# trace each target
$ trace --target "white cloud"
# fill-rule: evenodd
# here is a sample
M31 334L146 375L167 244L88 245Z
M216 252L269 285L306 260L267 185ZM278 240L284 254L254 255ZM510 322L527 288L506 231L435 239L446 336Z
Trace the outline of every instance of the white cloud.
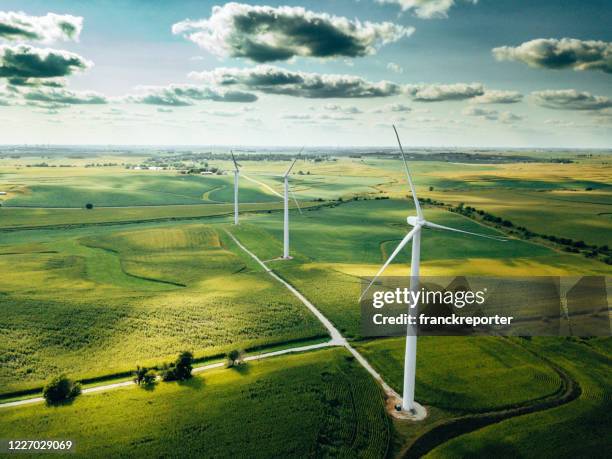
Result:
M469 101L472 103L483 104L508 104L517 103L521 101L524 95L516 91L490 90L485 90L484 94L480 96L475 97Z
M606 73L612 73L612 43L608 42L591 40L582 40L566 38L558 39L545 39L541 38L525 42L516 47L505 46L492 49L495 59L502 61L509 60L522 62L532 67L552 69L562 69L571 68L575 70L600 70Z
M181 34L204 49L219 57L243 57L259 63L291 59L295 56L328 58L344 56L355 57L374 54L379 47L410 35L414 32L413 28L400 26L389 22L375 23L349 19L328 14L309 11L301 7L282 6L277 8L269 6L256 6L231 2L221 6L213 6L210 18L197 20L186 19L173 25L172 30L174 34Z
M218 68L211 71L193 72L188 75L192 78L202 80L208 83L221 86L230 86L235 85L270 94L277 94L308 98L362 98L383 97L400 94L402 89L399 85L386 81L382 81L374 83L357 76L341 74L322 74L294 71L267 65L260 65L252 68Z
M455 0L377 0L378 3L396 4L400 7L402 11L413 11L414 15L422 19L444 18L448 18L448 12L455 4ZM465 0L467 3L476 4L478 0Z
M387 69L393 72L398 74L402 74L404 70L403 69L400 65L393 62L389 62L386 67L387 67Z
M566 90L549 90L532 92L531 96L535 103L548 108L564 110L602 110L612 107L612 99L607 97L594 95L588 92L579 92L574 89L568 89Z
M483 95L484 91L483 85L479 83L473 83L469 84L463 83L457 83L453 84L429 84L411 85L407 86L406 91L411 95L414 100L424 102L450 101L455 100L464 100Z
M4 12L0 11L0 38L9 40L30 41L37 41L45 43L49 43L59 41L77 41L82 30L83 18L70 15L61 15L50 13L44 16L30 16L23 12Z

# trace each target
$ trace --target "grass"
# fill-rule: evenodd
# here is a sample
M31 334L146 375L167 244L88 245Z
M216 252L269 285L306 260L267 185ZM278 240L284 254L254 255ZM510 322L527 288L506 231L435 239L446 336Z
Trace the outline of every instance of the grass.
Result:
M561 381L555 372L541 360L504 338L490 337L420 337L418 341L417 362L417 374L415 398L425 404L458 412L479 412L513 406L550 395L559 389ZM358 349L392 386L401 393L403 381L403 369L405 338L391 338L356 344Z
M0 289L4 311L0 323L4 338L0 344L1 363L0 386L4 393L39 386L51 374L65 372L76 378L86 378L129 370L137 364L153 364L170 358L181 349L191 349L200 357L220 354L232 347L250 348L321 336L325 330L294 297L270 278L223 233L208 226L194 224L171 228L151 228L138 231L101 231L95 236L71 236L70 232L56 233L53 237L36 242L34 235L27 244L2 247L6 254L0 256Z
M184 384L160 383L151 392L134 387L78 397L72 404L55 408L38 405L3 410L0 420L0 429L7 438L69 438L75 440L77 457L156 456L176 456L180 450L181 457L347 457L379 458L385 456L390 438L390 428L381 400L381 392L369 375L340 348L253 362L238 370L215 370L196 377Z
M540 457L570 458L577 457L604 457L609 447L610 411L612 407L610 402L609 395L612 389L609 375L610 353L601 353L597 344L591 346L590 341L600 342L609 348L611 339L597 339L584 341L549 338L534 338L528 348L543 355L569 373L580 385L582 392L579 398L567 404L553 409L514 418L499 423L456 438L433 450L427 457L436 458L465 457L493 454L497 457Z

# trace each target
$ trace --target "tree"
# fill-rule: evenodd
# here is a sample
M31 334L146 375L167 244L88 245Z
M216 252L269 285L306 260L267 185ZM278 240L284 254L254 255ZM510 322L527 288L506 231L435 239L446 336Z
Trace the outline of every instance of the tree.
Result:
M94 205L91 203L87 203L85 206L86 209L91 210L93 209Z
M135 376L134 381L137 385L144 386L148 386L154 383L156 378L156 374L154 370L143 367L138 366L135 372Z
M235 349L230 351L227 355L227 366L228 368L233 367L239 365L244 362L243 361L244 351L243 351L239 349Z
M168 364L164 364L162 368L161 377L163 381L185 380L190 378L191 376L193 360L193 354L187 350L180 353L175 362Z
M57 404L71 399L77 396L81 393L81 386L79 382L74 382L65 375L63 374L50 380L43 389L43 396L48 404Z
M182 351L179 355L175 363L175 368L176 376L178 380L184 380L190 378L193 367L192 366L194 359L193 354L188 351Z

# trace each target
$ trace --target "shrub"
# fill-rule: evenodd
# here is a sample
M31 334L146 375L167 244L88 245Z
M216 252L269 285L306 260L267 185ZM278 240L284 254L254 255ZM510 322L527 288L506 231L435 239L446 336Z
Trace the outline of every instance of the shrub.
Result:
M137 370L135 371L135 375L134 382L138 385L142 386L146 386L150 385L154 383L156 378L156 374L154 370L143 367L137 366Z
M91 203L87 203L85 206L85 208L89 210L93 209L94 205Z
M228 368L236 366L242 363L243 361L244 352L239 349L235 349L230 351L227 355L227 366Z
M161 373L161 377L163 381L185 380L190 378L191 376L193 360L193 354L187 350L180 353L175 362L163 365Z
M54 378L46 384L43 390L43 396L47 402L47 403L52 404L60 403L71 399L77 396L81 393L81 386L79 382L74 382L65 375L62 374Z

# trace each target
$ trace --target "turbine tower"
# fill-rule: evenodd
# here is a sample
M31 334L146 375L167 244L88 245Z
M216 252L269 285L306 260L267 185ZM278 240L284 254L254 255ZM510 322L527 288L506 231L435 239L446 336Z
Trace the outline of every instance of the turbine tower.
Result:
M407 223L413 227L401 241L361 295L360 301L400 251L412 240L410 290L417 291L419 282L420 252L421 232L423 228L439 229L492 239L503 242L507 239L465 231L433 223L425 220L413 183L397 130L394 125L393 127L404 165L407 179L414 202L417 215L407 217ZM408 324L407 331L404 367L403 395L401 409L405 411L415 412L415 407L414 395L415 387L417 334L414 326ZM419 304L413 305L415 313Z
M238 203L239 183L239 165L236 160L234 156L233 151L230 151L233 163L234 163L234 220L234 224L237 225L239 224L239 207Z
M297 158L295 158L283 176L284 184L284 194L283 198L284 202L284 236L283 255L283 259L290 259L289 250L289 185L289 181L288 177L291 171L297 160ZM296 204L297 206L297 199Z

